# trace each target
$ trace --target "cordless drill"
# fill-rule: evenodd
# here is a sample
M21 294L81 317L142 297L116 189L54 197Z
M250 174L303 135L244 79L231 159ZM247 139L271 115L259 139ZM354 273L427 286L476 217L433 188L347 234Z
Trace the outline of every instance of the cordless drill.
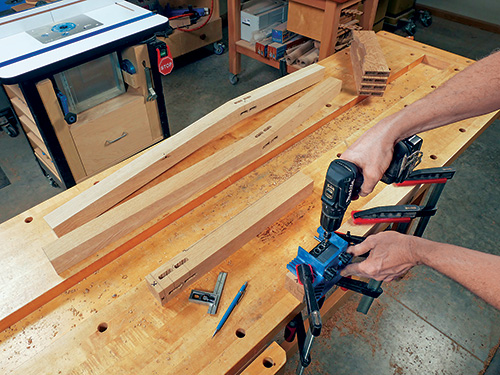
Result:
M325 233L324 236L327 240L332 233L340 227L346 210L352 199L357 198L363 181L363 176L360 169L353 163L342 159L337 159L332 161L327 171L322 196L322 210L320 220L320 224ZM394 148L393 158L381 181L387 184L395 183L399 183L405 180L415 167L421 160L421 151L422 139L415 134L397 143Z

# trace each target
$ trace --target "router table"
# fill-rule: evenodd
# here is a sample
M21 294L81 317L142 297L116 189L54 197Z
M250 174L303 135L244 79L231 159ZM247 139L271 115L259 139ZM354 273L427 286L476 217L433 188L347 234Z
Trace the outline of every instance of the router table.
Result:
M32 147L34 155L45 175L55 184L65 187L70 187L169 136L168 124L160 74L157 67L156 42L153 37L156 32L167 31L169 19L125 1L101 0L62 0L0 18L0 81L7 94Z
M321 61L327 75L343 80L342 93L298 128L289 138L286 145L270 160L233 177L228 187L213 187L189 204L190 209L181 217L182 208L174 209L106 248L104 256L89 259L58 276L40 248L56 238L42 217L120 166L113 167L0 225L0 301L0 368L2 373L29 374L55 373L194 374L274 374L280 371L294 345L278 345L275 338L304 305L285 289L286 264L295 257L299 245L310 250L316 243L313 237L319 224L321 190L328 165L367 129L382 118L425 95L474 61L385 32L379 32L378 38L391 70L390 82L383 98L357 96L347 49ZM217 316L208 315L206 306L188 302L189 290L184 291L162 308L149 291L144 278L161 264L194 243L300 170L315 181L314 193L301 204L194 283L192 289L211 291L221 270L228 274ZM449 165L499 114L492 113L421 134L424 140L422 168ZM249 133L295 100L300 93L240 123L157 179L164 179ZM380 184L370 196L352 203L346 217L350 217L350 210L412 201L420 196L419 188L398 188ZM214 329L239 288L247 280L248 286L246 294L220 332L212 339ZM340 306L348 294L338 288L321 309L324 320ZM340 229L362 235L379 229L368 226L354 226L348 219Z

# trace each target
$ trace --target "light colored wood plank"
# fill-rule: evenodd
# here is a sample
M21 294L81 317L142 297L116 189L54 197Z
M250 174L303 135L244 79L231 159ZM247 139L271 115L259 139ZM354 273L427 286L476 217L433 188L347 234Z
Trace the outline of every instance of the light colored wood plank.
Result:
M58 273L62 272L104 247L158 216L167 210L184 201L222 179L226 178L235 171L245 167L263 155L273 150L289 133L323 106L340 92L341 82L334 78L328 78L251 134L243 139L220 151L120 205L62 237L43 249Z
M67 162L75 180L81 180L87 175L70 132L69 127L64 118L51 81L46 79L37 83L36 86L53 128L55 132Z
M299 173L277 187L243 211L203 238L168 261L146 277L150 290L160 303L165 304L223 260L227 258L261 232L287 213L312 193L313 181L308 177Z
M93 219L201 147L225 131L238 122L302 90L319 81L324 76L324 68L318 65L314 65L231 100L173 136L163 141L144 154L116 172L55 210L44 218L58 236L63 235Z

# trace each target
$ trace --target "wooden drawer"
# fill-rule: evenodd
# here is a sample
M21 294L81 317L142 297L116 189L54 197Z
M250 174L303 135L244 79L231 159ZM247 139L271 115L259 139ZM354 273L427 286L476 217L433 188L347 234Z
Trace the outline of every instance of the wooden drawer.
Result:
M78 122L71 127L71 133L87 175L91 175L110 166L147 147L153 142L145 105L143 97L127 93L110 101L91 109L89 113L84 112L78 115Z

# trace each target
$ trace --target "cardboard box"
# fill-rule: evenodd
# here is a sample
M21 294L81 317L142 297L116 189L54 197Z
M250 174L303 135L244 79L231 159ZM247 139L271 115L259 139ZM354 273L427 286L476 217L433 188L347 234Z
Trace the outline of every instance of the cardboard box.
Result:
M287 30L287 24L286 22L277 26L272 29L272 38L273 42L282 43L284 43L293 38L296 34Z
M272 43L267 46L267 58L274 60L279 60L284 57L286 51L291 48L297 45L304 43L308 38L298 35L283 44L275 42Z
M264 57L268 57L268 47L272 42L272 38L270 37L258 42L256 42L255 47L255 52L261 56Z
M282 23L286 21L288 9L288 3L281 0L253 0L243 4L241 15L241 39L251 42L253 33L259 30L261 30L275 23Z

